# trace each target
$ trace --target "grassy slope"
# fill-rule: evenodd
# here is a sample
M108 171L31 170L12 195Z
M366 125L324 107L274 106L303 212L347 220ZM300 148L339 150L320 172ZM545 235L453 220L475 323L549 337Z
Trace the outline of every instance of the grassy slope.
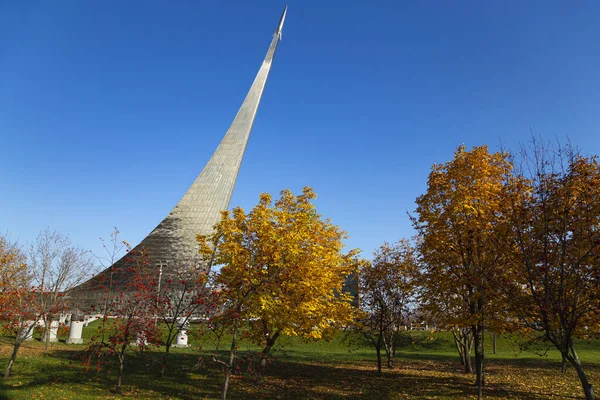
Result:
M395 369L385 372L384 378L375 375L374 351L355 338L350 346L340 334L329 342L304 342L296 338L282 337L273 355L275 360L259 382L248 370L248 362L241 364L241 375L233 380L231 398L272 398L333 399L344 398L387 399L420 398L464 399L473 396L472 376L461 374L451 337L448 333L430 334L426 332L416 332L406 336L402 348L398 350ZM82 399L107 398L114 397L115 367L107 364L99 373L92 365L87 372L79 353L84 347L59 343L53 345L51 352L44 355L40 341L28 342L22 350L14 368L13 377L0 383L0 397L15 399ZM125 398L181 399L214 398L218 397L222 375L221 371L211 360L210 344L207 340L195 339L195 347L184 349L173 349L172 367L163 379L156 378L156 370L160 364L160 351L151 351L142 357L131 352L124 380ZM582 396L575 372L560 373L560 356L554 350L542 357L532 352L520 352L516 339L501 337L498 342L498 355L491 355L491 340L488 339L488 379L487 396L497 398L535 399ZM593 382L600 382L600 342L580 342L577 347ZM247 343L241 343L241 356L250 357L260 349ZM0 344L0 366L5 367L11 349L5 344ZM92 326L85 330L88 337L93 330ZM206 351L199 351L199 342Z

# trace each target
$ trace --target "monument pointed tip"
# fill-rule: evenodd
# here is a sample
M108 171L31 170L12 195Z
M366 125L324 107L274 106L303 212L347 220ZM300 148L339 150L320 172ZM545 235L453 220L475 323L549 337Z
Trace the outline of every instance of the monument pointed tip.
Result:
M286 5L281 16L277 29L275 33L276 34L281 38L283 25L284 23L288 7L287 5Z

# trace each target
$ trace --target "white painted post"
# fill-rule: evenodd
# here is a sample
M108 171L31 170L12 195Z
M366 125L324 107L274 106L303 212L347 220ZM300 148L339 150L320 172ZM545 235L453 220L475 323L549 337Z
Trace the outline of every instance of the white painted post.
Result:
M178 334L176 338L176 342L174 347L189 347L188 340L187 330L186 330L182 328Z
M52 342L58 342L57 333L59 322L54 320L52 320L50 325L49 334L49 341ZM45 332L42 342L46 342L46 334Z
M73 344L79 344L83 343L82 334L84 322L84 314L72 314L70 319L71 319L70 331L69 332L69 337L66 341L66 343Z
M176 339L175 343L172 347L187 347L189 346L188 342L188 338L187 331L189 324L188 322L184 323L185 318L178 318L178 325L179 331L176 337Z

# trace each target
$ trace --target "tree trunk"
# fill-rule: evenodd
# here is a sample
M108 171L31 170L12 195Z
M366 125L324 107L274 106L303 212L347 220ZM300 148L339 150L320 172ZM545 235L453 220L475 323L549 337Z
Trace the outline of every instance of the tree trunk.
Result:
M467 336L466 334L465 349L465 362L466 360L465 368L465 372L468 373L473 373L473 371L471 355L473 344L473 339L472 335L468 334Z
M461 329L459 329L457 334L456 331L452 330L455 345L459 354L461 365L463 364L465 373L473 373L471 358L471 351L473 342L470 328L464 331Z
M50 327L45 327L45 332L44 336L45 340L45 352L48 352L50 347Z
M482 398L482 389L484 385L483 363L484 359L483 344L483 326L479 323L472 326L473 336L475 351L475 364L476 380L478 400Z
M124 358L120 358L119 374L118 377L116 388L116 392L120 394L121 394L121 390L122 380L124 369Z
M381 350L381 345L379 342L377 346L376 345L377 359L377 366L378 376L382 376L382 369Z
M127 335L126 334L125 339L126 339L124 343L121 347L120 354L118 354L118 358L120 363L119 368L119 372L118 379L116 387L116 392L120 394L121 390L122 380L124 372L124 364L126 352L129 336Z
M170 353L170 349L171 345L167 340L166 346L165 353L163 357L163 360L160 373L160 377L163 377L165 373L167 365L168 357Z
M12 354L5 372L4 377L4 378L8 378L10 376L14 362L16 359L18 351L20 347L21 343L17 341L14 345Z
M579 378L581 382L584 393L586 400L595 400L595 396L593 390L593 386L589 382L585 373L582 365L575 349L572 340L570 340L569 347L571 354L566 353L566 357L573 366L577 372Z
M387 367L388 369L392 369L393 367L393 353L390 351L386 351L387 359Z
M52 318L44 317L44 332L45 348L45 352L49 352L48 351L50 347L50 332L52 320L50 319Z
M464 365L465 369L465 373L469 374L473 373L472 359L471 358L472 341L469 339L467 344L465 344L465 348L464 359L465 363Z
M577 362L573 364L576 370L582 385L582 386L586 400L594 400L595 396L593 391L593 387L589 382L580 362L578 360Z
M454 339L454 343L459 354L460 361L461 365L465 365L464 353L463 351L464 345L463 347L462 341L456 333L455 330L451 330Z
M238 320L237 317L234 321L234 327L232 337L232 342L230 350L229 362L226 371L225 378L222 390L221 400L226 400L227 393L236 355L237 340L238 326Z
M393 332L384 338L384 344L386 353L387 361L387 368L392 370L393 366L393 359L395 351L394 344L394 334Z
M264 370L267 364L268 355L270 352L280 334L280 331L276 331L274 335L270 338L267 338L266 343L266 345L263 350L261 356L261 360L260 364L261 370Z
M163 357L163 360L159 377L163 377L166 371L168 360L170 353L170 349L172 346L173 342L180 333L182 331L179 329L173 329L172 327L172 330L170 330L166 339L165 346L165 353ZM175 332L175 334L172 333Z
M481 327L481 355L480 353L481 361L480 367L481 371L481 387L485 386L485 377L484 368L485 346L484 342L485 338L485 329L483 320L483 316L482 318Z
M381 349L383 345L383 339L381 331L380 333L377 340L374 344L376 348L377 360L377 370L378 376L382 376L382 364Z
M497 336L496 332L492 332L492 340L493 350L493 354L497 354Z

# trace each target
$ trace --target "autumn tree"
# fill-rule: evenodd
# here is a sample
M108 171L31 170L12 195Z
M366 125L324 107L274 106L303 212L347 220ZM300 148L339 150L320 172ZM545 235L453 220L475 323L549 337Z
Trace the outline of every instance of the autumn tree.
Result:
M27 271L26 256L18 243L12 241L5 235L0 234L0 294L4 293L15 287L22 286L27 286L30 280L30 277ZM0 302L4 297L5 296L0 296Z
M503 256L496 245L497 227L503 217L499 214L504 178L511 172L511 164L506 153L489 153L487 146L475 147L468 152L463 144L455 152L454 159L446 163L433 166L429 176L427 192L416 199L417 207L413 223L419 234L418 248L423 260L423 299L430 311L445 319L447 325L470 328L473 336L476 366L476 380L479 398L484 381L483 370L484 351L483 342L486 317L497 308L491 306L498 298L495 292L499 272L502 267Z
M95 361L100 369L108 358L115 358L118 364L118 371L116 387L116 392L121 394L125 363L132 343L142 350L150 343L156 343L158 332L154 313L156 309L154 304L157 285L157 277L148 270L149 260L144 250L138 251L128 251L124 263L116 267L115 276L126 277L126 282L120 281L110 293L106 292L107 300L102 299L102 304L98 304L98 309L104 306L104 323L98 326L98 331L93 335L87 348L88 356L88 363Z
M64 311L67 307L65 292L81 283L92 275L96 268L89 252L72 244L68 237L56 231L46 229L39 233L34 243L30 245L28 250L29 260L28 266L33 285L43 294L37 298L43 311L41 317L44 323L46 343L45 347L48 351L50 340L50 333L53 315Z
M160 375L163 376L167 368L168 359L173 342L180 333L182 327L188 325L192 317L206 317L215 307L210 295L211 289L208 285L209 275L209 267L202 262L194 266L180 270L172 270L164 280L158 282L158 287L152 302L154 306L154 312L165 328L166 335L164 339L165 349Z
M4 378L9 378L21 345L31 334L34 328L33 321L37 321L41 313L39 308L38 297L39 292L30 286L30 277L27 270L26 257L24 253L17 243L10 240L3 234L0 238L0 319L3 323L5 330L15 338L12 342L13 350L4 374Z
M600 166L596 157L584 157L569 145L553 147L534 139L531 149L522 151L522 166L517 176L507 181L506 213L509 217L507 226L508 246L512 249L509 270L511 274L503 284L512 311L525 326L542 334L543 338L552 344L575 369L581 382L587 400L594 399L594 394L575 348L574 337L585 334L585 328L598 328L600 316Z
M384 349L387 357L387 367L392 369L395 350L395 344L402 324L407 322L410 313L409 306L413 299L415 292L415 279L417 275L418 265L414 249L409 240L403 239L393 244L385 243L376 251L372 262L362 261L359 273L359 287L361 316L358 321L360 331L376 348L378 372L381 376L382 370L381 350Z
M108 270L108 274L99 274L97 277L100 282L104 293L106 294L103 299L104 303L98 306L98 304L93 311L98 312L99 310L103 318L103 324L105 323L110 299L112 298L115 273L118 269L109 268L127 252L131 251L131 247L128 242L119 238L120 230L115 226L110 234L109 239L107 240L100 238L104 252L103 254L96 254L94 255L104 271Z
M226 300L227 311L233 320L233 338L222 397L225 398L232 369L234 365L236 341L242 318L248 325L248 337L263 347L263 366L269 352L280 335L300 336L306 338L319 339L330 336L334 330L351 322L354 316L351 297L342 290L347 277L353 272L353 250L348 254L342 254L344 232L318 214L312 201L317 197L312 188L304 188L302 194L295 196L288 190L281 191L281 198L273 203L271 195L262 193L259 203L247 214L239 206L231 213L224 211L220 222L216 225L214 234L208 237L198 236L201 251L214 257L215 265L222 265L216 284Z

